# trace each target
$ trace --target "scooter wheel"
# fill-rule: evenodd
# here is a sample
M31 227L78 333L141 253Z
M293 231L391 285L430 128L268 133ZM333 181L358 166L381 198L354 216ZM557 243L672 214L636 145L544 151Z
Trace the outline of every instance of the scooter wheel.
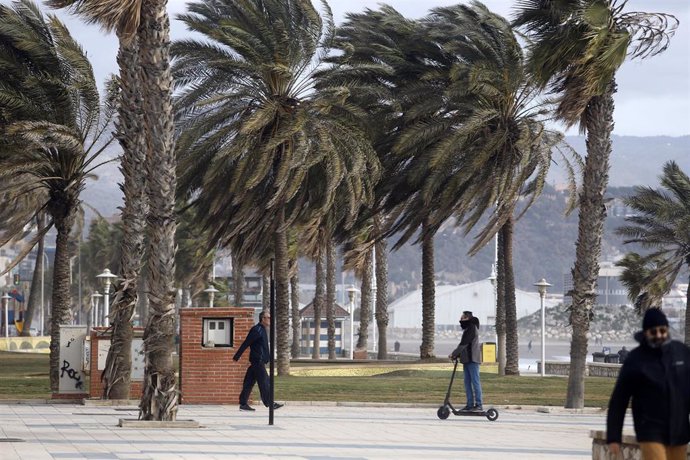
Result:
M450 410L448 406L445 405L438 408L437 415L439 419L444 420L448 418L450 414Z
M499 415L498 411L492 408L488 410L487 409L486 416L489 421L496 421Z

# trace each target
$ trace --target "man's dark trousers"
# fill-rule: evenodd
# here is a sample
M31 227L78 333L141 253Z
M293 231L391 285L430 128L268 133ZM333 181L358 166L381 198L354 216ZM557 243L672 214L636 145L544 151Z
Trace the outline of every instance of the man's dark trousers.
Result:
M258 383L261 399L265 406L268 406L270 401L269 392L269 378L264 364L256 362L257 363L251 363L245 375L242 391L239 398L240 405L248 404L249 396L255 383Z

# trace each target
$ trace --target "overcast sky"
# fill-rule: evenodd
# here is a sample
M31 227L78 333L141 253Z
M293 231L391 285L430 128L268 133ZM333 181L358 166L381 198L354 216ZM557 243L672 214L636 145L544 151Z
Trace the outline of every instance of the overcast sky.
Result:
M674 14L680 21L680 26L669 48L665 53L645 60L627 61L617 74L618 90L616 95L615 134L640 136L663 135L679 136L690 134L690 4L687 0L630 0L625 11L653 11ZM108 74L118 72L115 60L118 43L114 35L106 35L95 26L88 26L62 12L58 14L67 23L73 35L85 47L94 66L97 78L102 82ZM388 0L389 4L408 17L422 17L430 8L456 4L465 0ZM336 22L340 23L347 12L359 12L366 8L377 9L379 2L363 0L329 0ZM173 40L185 37L188 33L182 24L174 19L175 15L184 11L187 0L168 0L172 23L171 30ZM512 18L514 2L508 0L484 0L485 4L495 12ZM0 0L4 4L10 4L9 0Z

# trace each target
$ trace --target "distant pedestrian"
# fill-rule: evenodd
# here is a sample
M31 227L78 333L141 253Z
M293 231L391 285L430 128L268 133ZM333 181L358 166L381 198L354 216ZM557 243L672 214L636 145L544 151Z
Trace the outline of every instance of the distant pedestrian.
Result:
M640 346L630 351L623 364L611 397L607 417L607 441L610 453L616 458L620 458L622 431L626 410L631 398L634 426L637 440L641 450L643 460L685 460L690 434L690 390L690 349L684 343L670 339L668 320L661 310L653 308L645 313L642 326L643 330L635 334L635 339L640 342Z
M529 340L528 345L528 352L531 353L532 349L532 340Z
M396 340L394 344L394 350L395 352L399 352L400 350L400 342Z
M624 345L622 348L622 349L617 352L617 353L619 357L619 363L623 363L627 357L629 353L629 352Z

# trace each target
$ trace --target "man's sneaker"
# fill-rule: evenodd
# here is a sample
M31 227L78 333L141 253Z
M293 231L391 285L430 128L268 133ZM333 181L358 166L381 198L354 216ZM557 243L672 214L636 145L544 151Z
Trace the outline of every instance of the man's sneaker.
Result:
M273 409L275 410L279 409L284 406L284 404L276 403L273 404Z
M242 411L254 411L256 410L247 404L241 404L239 408Z
M464 411L472 411L474 406L467 405L461 409L459 410Z
M471 410L475 412L483 412L483 408L482 405L474 405Z

